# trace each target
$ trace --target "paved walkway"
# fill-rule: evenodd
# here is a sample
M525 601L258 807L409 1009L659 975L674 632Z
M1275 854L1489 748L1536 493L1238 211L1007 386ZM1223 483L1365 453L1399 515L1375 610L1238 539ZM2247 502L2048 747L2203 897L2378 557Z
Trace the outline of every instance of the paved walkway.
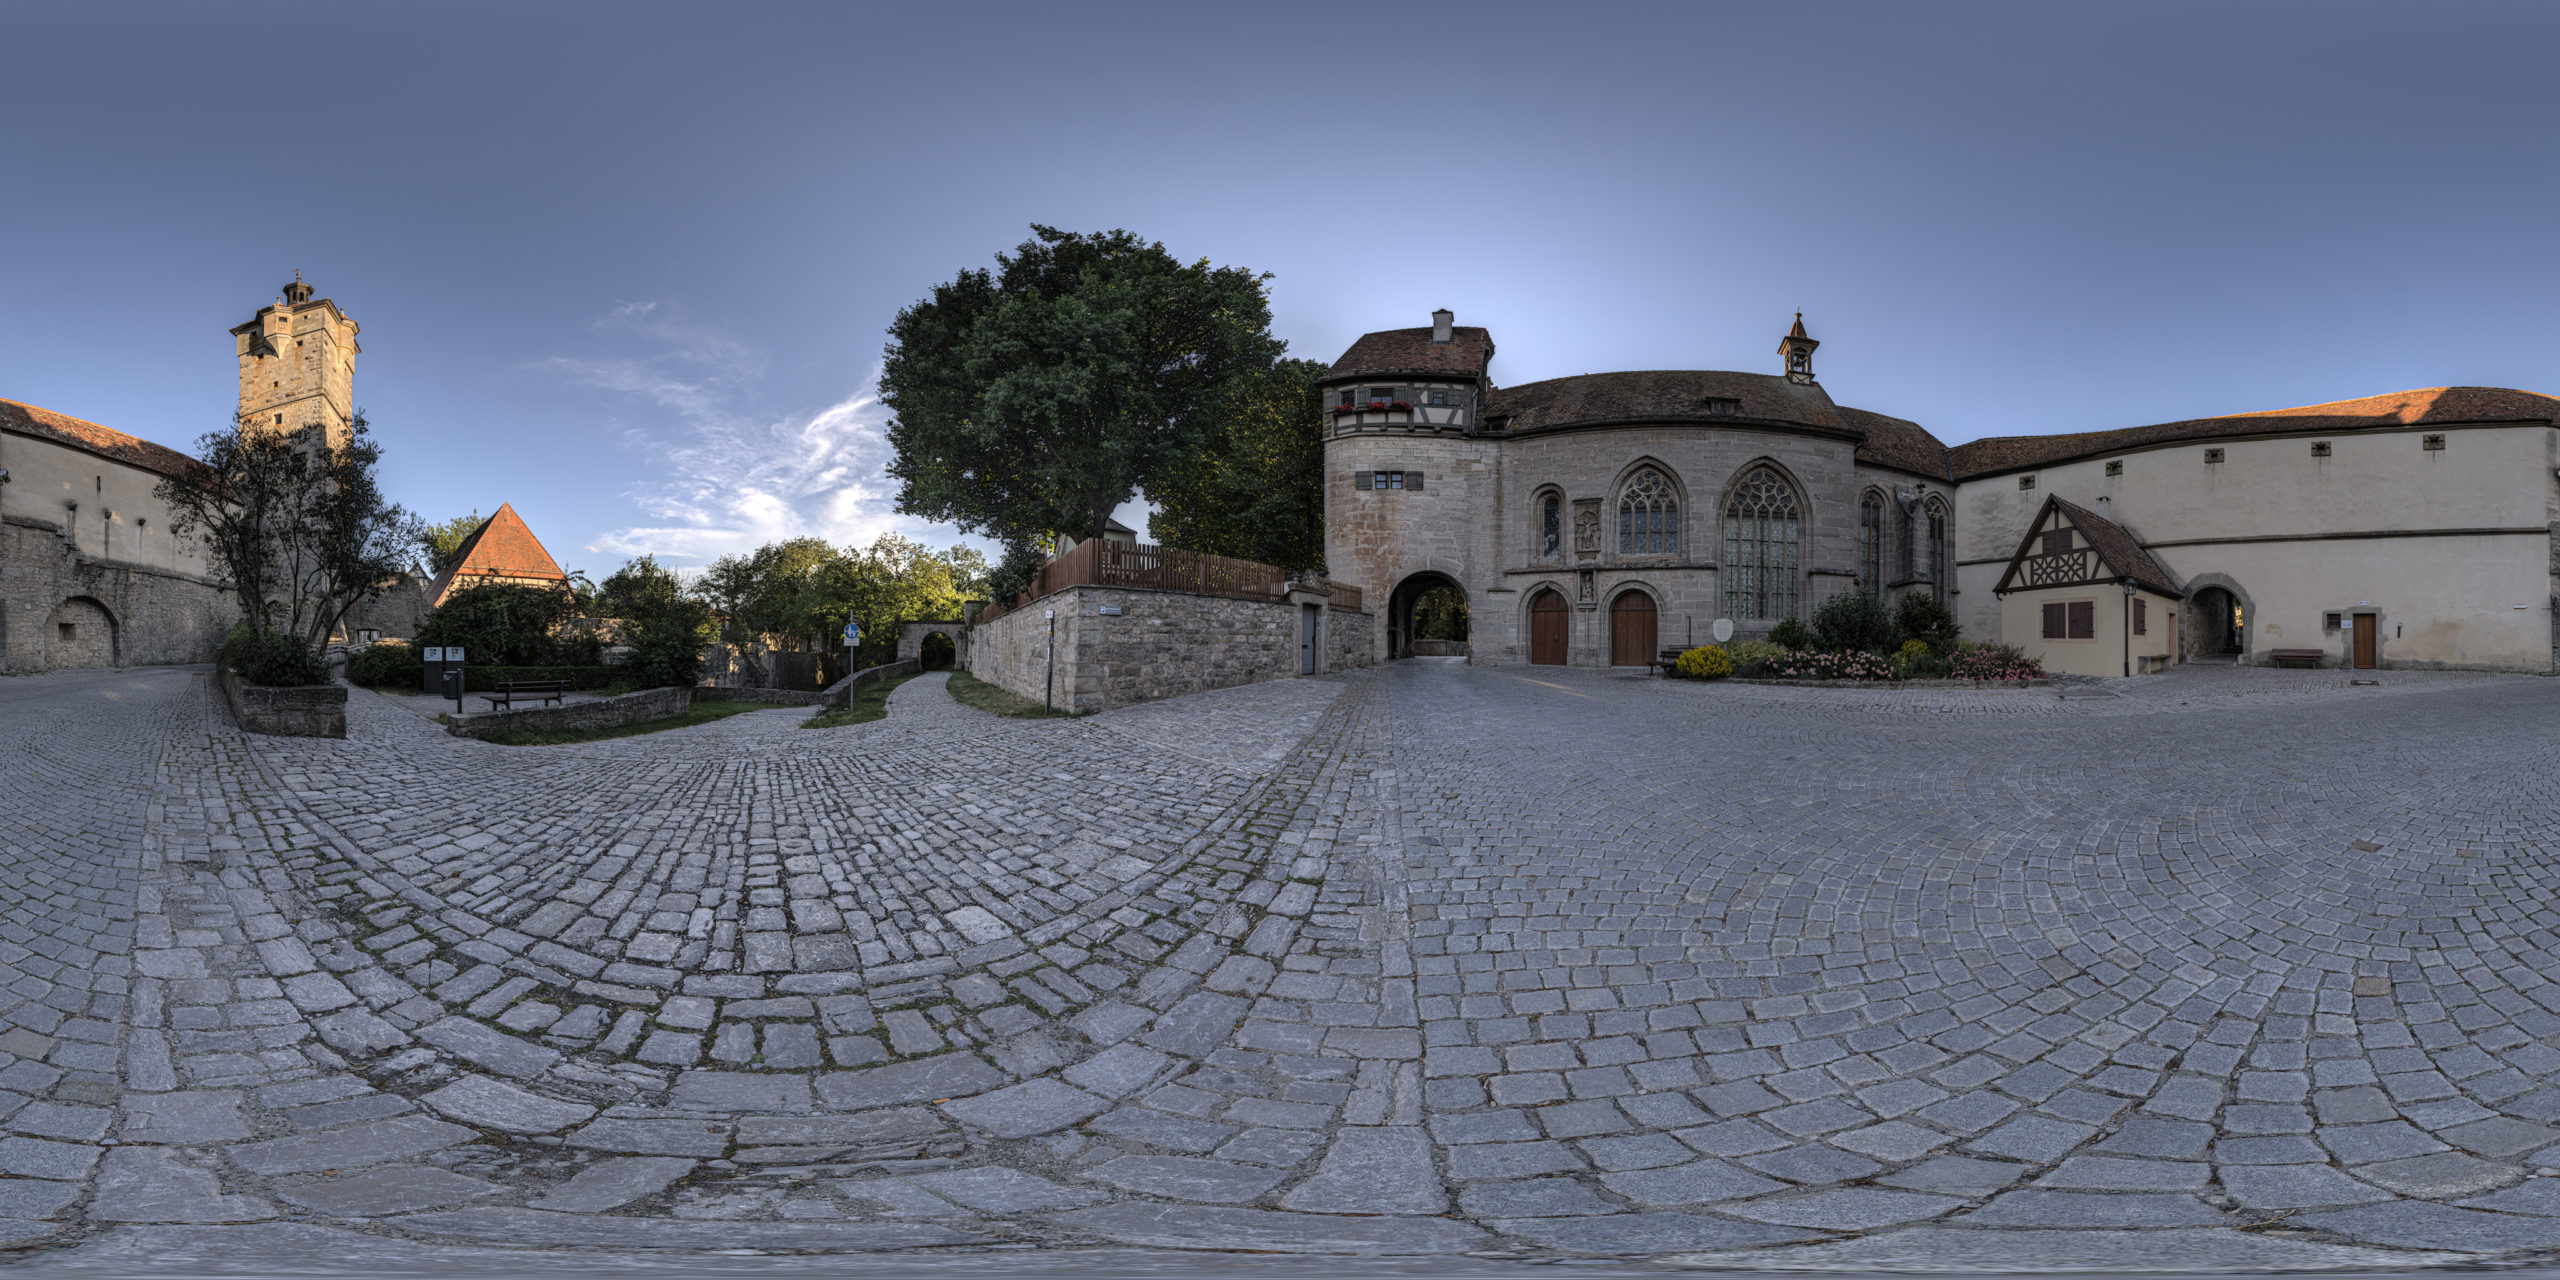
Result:
M0 681L0 1236L28 1266L125 1274L256 1272L290 1256L379 1271L624 1265L633 1253L904 1251L907 1270L981 1270L1030 1245L1055 1264L1171 1266L1143 1249L1411 1256L1379 1268L1493 1272L1554 1256L1823 1269L2325 1269L2528 1260L2560 1246L2560 1036L2551 863L2560 681L2456 674L2186 671L2086 690L1897 693L1692 684L1416 661L1381 672L1252 686L1066 721L1004 720L953 703L937 674L899 688L882 722L814 732L788 707L645 737L540 749L462 741L383 699L354 694L345 742L242 737L192 669L67 674Z

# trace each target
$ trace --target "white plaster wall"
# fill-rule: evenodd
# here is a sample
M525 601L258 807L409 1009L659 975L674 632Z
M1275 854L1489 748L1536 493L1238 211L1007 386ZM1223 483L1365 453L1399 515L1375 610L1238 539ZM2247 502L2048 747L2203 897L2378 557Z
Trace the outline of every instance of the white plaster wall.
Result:
M0 487L0 513L28 517L66 527L83 556L192 574L207 572L201 542L193 536L182 540L174 536L165 506L154 495L160 474L35 436L0 431L0 468L10 472L10 483ZM76 512L66 507L66 501L79 504Z

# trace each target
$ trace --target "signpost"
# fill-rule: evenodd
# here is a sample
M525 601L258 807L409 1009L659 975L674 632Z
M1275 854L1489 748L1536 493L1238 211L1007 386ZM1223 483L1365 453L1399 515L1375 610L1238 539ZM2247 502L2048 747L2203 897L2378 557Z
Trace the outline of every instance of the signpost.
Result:
M847 671L848 676L858 669L858 653L862 638L862 631L857 619L849 619L842 632L842 640L848 650ZM850 707L850 693L846 704Z
M461 646L440 647L428 646L422 652L425 675L424 692L440 694L453 699L457 714L462 711L464 695L464 670L465 648Z

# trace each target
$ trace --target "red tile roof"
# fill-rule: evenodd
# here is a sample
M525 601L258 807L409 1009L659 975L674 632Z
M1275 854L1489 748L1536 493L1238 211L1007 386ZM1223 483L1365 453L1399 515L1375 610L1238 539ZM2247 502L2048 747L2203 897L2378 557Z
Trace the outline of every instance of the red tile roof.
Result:
M1926 429L1911 421L1840 405L1837 410L1847 423L1865 433L1857 452L1858 461L1890 467L1952 483L1948 461L1949 449Z
M201 467L196 460L174 450L97 424L12 400L0 399L0 429L48 440L162 475L179 475Z
M2142 587L2174 599L2184 597L2186 593L2153 555L2127 530L2089 509L2056 497L2048 497L2046 507L2057 510L2083 534L2113 577L2131 577ZM2034 545L2038 530L2045 526L2044 512L2040 510L1999 583L2000 590L2023 590L2032 588L2009 586L2017 578L2019 563Z
M2093 432L1982 439L1952 448L1952 471L1960 480L2028 469L2131 448L2193 440L2272 434L2313 434L2395 426L2560 421L2560 399L2534 393L2491 387L2435 387L2284 409Z
M565 582L567 576L508 503L503 505L463 542L453 565L436 578L429 591L430 599L440 604L458 578L524 579Z
M1328 372L1327 380L1395 375L1480 378L1485 376L1495 351L1488 329L1477 327L1454 327L1450 343L1432 343L1433 328L1427 327L1371 332L1357 339Z

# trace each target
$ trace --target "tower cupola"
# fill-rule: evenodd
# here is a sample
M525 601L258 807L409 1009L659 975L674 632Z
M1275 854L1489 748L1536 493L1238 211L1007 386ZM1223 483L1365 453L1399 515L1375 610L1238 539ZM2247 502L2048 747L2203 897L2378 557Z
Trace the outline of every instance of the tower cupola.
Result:
M1798 310L1791 329L1782 340L1779 350L1785 361L1785 375L1790 382L1800 385L1812 385L1815 381L1810 359L1819 342L1809 336L1802 321L1802 313Z
M289 305L298 305L309 301L314 293L314 288L302 280L301 274L297 268L294 281L284 288L284 300Z

